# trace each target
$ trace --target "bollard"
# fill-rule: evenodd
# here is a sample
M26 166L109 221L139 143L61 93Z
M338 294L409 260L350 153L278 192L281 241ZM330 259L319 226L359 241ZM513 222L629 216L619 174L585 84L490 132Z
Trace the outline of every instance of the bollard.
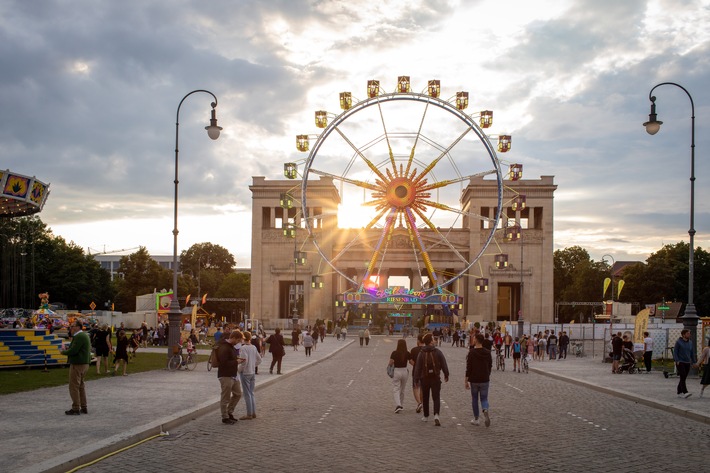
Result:
M45 348L44 353L44 368L43 372L49 372L48 368L47 359L47 351Z

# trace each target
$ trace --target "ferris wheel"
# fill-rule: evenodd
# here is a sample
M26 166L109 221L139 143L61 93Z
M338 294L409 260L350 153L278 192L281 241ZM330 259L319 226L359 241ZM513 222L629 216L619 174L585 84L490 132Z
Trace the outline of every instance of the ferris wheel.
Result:
M469 92L458 91L447 100L441 98L440 80L430 80L422 93L412 92L409 76L399 76L394 92L385 92L376 80L367 81L367 99L356 101L350 92L340 93L340 114L333 114L323 110L315 111L315 125L323 131L317 135L297 135L297 149L309 153L302 166L301 203L306 229L322 259L361 292L368 279L390 265L395 257L400 263L404 252L422 274L422 287L417 289L427 294L442 293L451 283L468 274L493 240L498 229L503 199L503 174L497 152L507 152L511 146L511 135L489 136L484 130L492 126L493 111L488 110L467 114ZM329 237L316 230L313 221L319 216L307 214L316 206L311 204L310 192L315 176L333 180L341 198L338 226L352 228L336 252L323 250L322 239ZM462 204L462 195L470 179L484 178L495 182L496 203L493 215L480 215ZM368 253L363 276L357 279L344 270L342 263L355 248L366 248ZM464 228L482 229L481 244L474 249L463 248L459 240ZM455 256L454 264L438 263L432 252L445 251ZM285 175L291 178L297 178L297 164L285 163Z

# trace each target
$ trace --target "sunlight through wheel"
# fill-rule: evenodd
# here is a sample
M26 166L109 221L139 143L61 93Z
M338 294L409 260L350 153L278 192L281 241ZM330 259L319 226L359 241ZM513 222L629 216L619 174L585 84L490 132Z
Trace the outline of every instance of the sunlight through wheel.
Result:
M298 135L298 148L302 151L310 150L304 166L301 195L306 227L320 256L338 273L361 290L370 275L379 274L391 261L414 260L420 273L421 291L429 294L440 292L467 273L483 254L493 239L498 226L503 195L503 174L492 140L498 140L498 151L510 150L510 136L489 137L483 129L492 125L492 112L484 111L471 115L464 112L468 104L468 92L458 92L449 101L439 98L439 81L430 81L424 93L414 93L409 90L409 77L399 77L395 93L380 92L378 80L368 82L367 99L354 103L349 93L341 93L341 112L338 116L316 111L316 125L324 130L310 144L308 135ZM318 231L316 205L311 204L311 190L315 177L330 178L338 189L341 200L338 215L338 227L350 229L333 245L333 235ZM494 216L482 215L469 208L462 208L462 196L472 178L485 178L497 181L497 204ZM365 276L357 279L343 269L342 259L356 247L360 252L364 247L369 254L364 258ZM463 228L485 229L485 234L480 241L462 243ZM434 256L445 251L454 255L454 261L443 262Z

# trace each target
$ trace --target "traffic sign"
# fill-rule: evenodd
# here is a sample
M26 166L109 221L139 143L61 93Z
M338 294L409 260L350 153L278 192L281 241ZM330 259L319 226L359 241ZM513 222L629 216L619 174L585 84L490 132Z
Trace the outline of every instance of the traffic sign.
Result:
M92 301L90 304L90 306L91 310L95 310L96 306L95 302Z

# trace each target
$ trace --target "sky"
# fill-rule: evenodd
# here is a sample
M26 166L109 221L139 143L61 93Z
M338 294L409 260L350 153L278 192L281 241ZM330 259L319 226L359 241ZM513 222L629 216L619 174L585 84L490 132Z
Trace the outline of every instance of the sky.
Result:
M187 97L180 110L179 213L179 252L206 240L224 246L236 257L238 267L250 266L251 192L252 176L282 179L283 163L305 159L295 148L295 135L316 132L312 112L322 109L338 113L338 93L346 90L363 99L367 80L376 79L391 92L399 75L410 75L413 89L422 90L430 79L441 79L442 97L469 90L472 110L494 109L494 132L512 135L512 150L500 159L524 164L525 179L555 176L554 249L580 245L597 261L607 254L617 261L642 261L665 245L689 240L691 108L687 94L673 85L655 89L658 119L665 122L657 136L648 135L641 124L648 120L650 88L662 82L675 82L689 90L695 104L695 244L707 250L710 243L710 118L710 0L479 0L363 1L359 0L191 1L6 0L0 3L0 167L50 183L50 195L40 216L53 232L93 253L146 248L153 255L172 254L176 107L188 92L204 88L218 96L217 115L223 133L216 142L205 135L212 97L200 92Z

